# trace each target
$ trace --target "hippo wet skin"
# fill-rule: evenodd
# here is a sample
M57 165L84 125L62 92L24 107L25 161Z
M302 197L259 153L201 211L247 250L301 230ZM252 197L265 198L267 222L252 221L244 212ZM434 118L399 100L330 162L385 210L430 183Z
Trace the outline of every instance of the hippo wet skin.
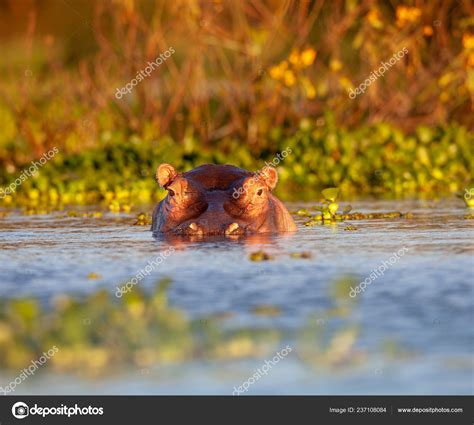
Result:
M162 164L157 169L156 178L161 187L168 191L167 195L155 208L152 221L152 232L157 233L168 233L180 235L236 235L287 232L296 231L296 226L285 206L271 193L279 180L275 168L268 166L257 172L250 172L231 165L222 165L206 164L180 174L170 164Z

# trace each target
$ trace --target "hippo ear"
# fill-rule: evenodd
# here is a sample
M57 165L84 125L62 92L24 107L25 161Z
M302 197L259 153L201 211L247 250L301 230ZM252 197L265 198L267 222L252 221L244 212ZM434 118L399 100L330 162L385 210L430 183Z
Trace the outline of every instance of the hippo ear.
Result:
M159 166L156 173L156 178L161 187L165 188L176 178L178 174L172 165L165 163Z
M274 189L277 183L278 179L278 174L275 168L271 166L265 166L259 173L260 178L263 180L270 190Z

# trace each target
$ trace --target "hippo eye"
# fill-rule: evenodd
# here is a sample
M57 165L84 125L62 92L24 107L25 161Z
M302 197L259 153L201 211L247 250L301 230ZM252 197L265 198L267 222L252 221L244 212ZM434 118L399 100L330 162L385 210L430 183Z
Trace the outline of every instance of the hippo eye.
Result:
M173 197L175 194L175 192L174 191L170 189L168 192L169 196Z
M260 196L263 194L263 189L259 189L257 192L257 195Z

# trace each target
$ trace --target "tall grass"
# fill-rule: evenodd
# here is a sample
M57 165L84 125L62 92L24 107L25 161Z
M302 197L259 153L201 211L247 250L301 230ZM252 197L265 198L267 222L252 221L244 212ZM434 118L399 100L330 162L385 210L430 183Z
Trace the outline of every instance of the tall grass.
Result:
M66 155L136 137L143 143L155 144L166 135L183 147L197 139L201 150L219 150L231 145L225 140L233 139L248 147L250 155L259 157L274 150L275 134L287 138L307 119L321 127L330 120L338 126L352 128L384 121L410 133L421 124L428 126L456 122L472 128L474 123L472 108L474 96L474 6L469 0L423 1L293 1L289 0L215 1L176 0L172 1L105 0L99 1L45 0L41 2L5 0L0 3L0 18L2 53L0 60L0 162L10 174L55 145ZM123 86L171 45L177 52L121 100L115 98L116 89ZM405 46L409 53L353 101L347 92L361 83L385 60Z

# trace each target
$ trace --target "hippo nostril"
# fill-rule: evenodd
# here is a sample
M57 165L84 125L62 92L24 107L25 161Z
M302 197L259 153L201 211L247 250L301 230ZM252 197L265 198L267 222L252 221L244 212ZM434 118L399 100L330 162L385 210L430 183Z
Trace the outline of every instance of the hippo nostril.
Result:
M234 223L231 224L226 228L225 233L226 235L231 234L236 231L239 227L239 224L234 222Z

